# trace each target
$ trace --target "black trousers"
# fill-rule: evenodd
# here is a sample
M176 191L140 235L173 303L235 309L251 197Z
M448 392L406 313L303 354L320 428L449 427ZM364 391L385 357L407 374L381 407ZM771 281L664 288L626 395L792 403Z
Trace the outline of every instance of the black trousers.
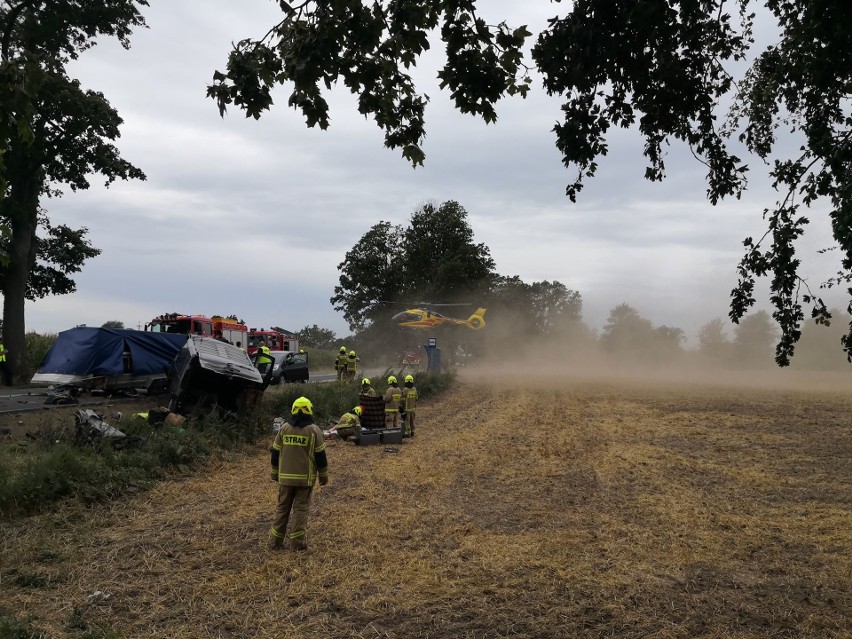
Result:
M3 360L0 364L0 374L1 372L6 386L12 386L12 378L10 370L7 362Z

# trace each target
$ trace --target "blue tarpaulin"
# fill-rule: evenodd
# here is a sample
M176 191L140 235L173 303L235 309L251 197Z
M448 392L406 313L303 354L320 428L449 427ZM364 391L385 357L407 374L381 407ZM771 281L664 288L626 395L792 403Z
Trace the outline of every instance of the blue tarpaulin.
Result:
M130 374L134 376L163 374L186 342L188 335L159 333L122 329L80 327L60 332L55 343L48 352L36 374L83 376L112 376L125 374L125 353L129 353Z

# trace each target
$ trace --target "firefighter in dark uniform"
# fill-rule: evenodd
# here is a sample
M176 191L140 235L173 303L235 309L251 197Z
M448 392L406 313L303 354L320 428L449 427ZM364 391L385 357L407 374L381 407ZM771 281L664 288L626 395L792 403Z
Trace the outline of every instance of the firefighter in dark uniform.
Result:
M336 426L337 433L340 438L347 441L353 441L358 438L360 431L360 418L363 412L361 406L357 406L340 417Z
M359 396L373 397L377 397L377 392L372 388L371 381L367 378L363 378L361 382L361 387L359 392Z
M402 390L402 405L404 409L403 425L404 427L404 436L409 437L413 437L415 433L415 418L416 402L418 398L417 388L414 385L414 377L410 374L405 376L404 381L404 387Z
M340 381L345 378L346 365L347 355L345 346L341 346L338 354L335 361L335 368L337 375L337 380Z
M325 439L322 431L313 421L311 401L304 397L300 397L292 403L291 416L277 432L271 450L271 478L279 484L277 509L269 538L269 548L281 549L287 539L292 550L307 550L307 539L306 535L311 495L316 478L323 487L328 483L328 468Z
M395 376L389 376L387 380L388 387L383 397L385 405L385 428L400 428L400 417L399 412L402 395L402 391L399 387Z

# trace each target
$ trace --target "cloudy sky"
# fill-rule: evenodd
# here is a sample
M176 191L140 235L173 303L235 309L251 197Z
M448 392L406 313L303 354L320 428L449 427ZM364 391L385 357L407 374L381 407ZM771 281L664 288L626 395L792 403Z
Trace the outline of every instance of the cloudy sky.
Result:
M421 90L429 94L425 166L415 170L394 151L384 149L380 129L356 114L354 99L343 90L330 94L332 124L329 130L307 129L300 114L286 107L286 89L276 93L278 105L257 122L232 109L223 119L205 91L215 69L223 69L232 41L263 35L282 16L274 0L154 0L145 13L149 28L135 33L129 52L108 40L83 55L70 71L88 88L103 92L125 120L118 145L124 157L146 171L148 181L115 184L107 190L95 179L91 189L44 203L55 222L88 227L92 243L104 251L77 276L78 293L27 304L28 330L60 331L78 324L97 325L114 319L136 328L162 312L238 314L252 326L280 325L295 330L314 324L348 335L346 322L329 304L345 252L380 219L404 225L415 208L427 201L457 200L466 208L476 241L488 245L500 275L519 275L524 281L557 280L582 294L587 323L600 329L612 307L625 301L654 323L684 328L691 340L703 322L725 316L744 237L763 233L762 209L776 200L759 164L752 167L751 189L742 199L713 207L705 200L704 170L685 149L673 143L668 155L668 179L660 185L644 181L643 141L633 132L618 130L609 137L610 152L575 206L563 194L573 174L563 168L550 130L559 117L559 102L538 90L525 100L509 99L500 104L496 126L456 112L433 78L441 57L437 46L417 72ZM482 4L489 22L528 23L534 33L566 5L494 0ZM836 256L813 257L813 249L830 245L825 215L813 214L803 272L815 285L837 270Z

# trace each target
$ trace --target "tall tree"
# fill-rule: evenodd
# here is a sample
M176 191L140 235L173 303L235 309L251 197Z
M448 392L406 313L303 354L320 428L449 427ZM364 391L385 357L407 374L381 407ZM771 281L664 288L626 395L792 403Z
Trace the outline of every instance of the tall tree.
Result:
M782 330L775 361L786 366L799 337L804 305L811 304L813 316L829 319L829 312L800 276L795 244L809 222L799 209L822 197L830 201L830 217L841 270L825 286L852 282L852 114L848 105L852 91L852 13L847 0L649 0L645 1L575 0L563 16L555 16L538 37L531 55L549 94L562 96L564 119L553 128L565 164L578 172L565 191L573 201L608 150L606 136L610 128L636 126L645 138L646 178L659 181L666 175L664 148L673 139L682 141L707 169L708 198L714 204L724 197L739 197L746 186L747 164L728 148L731 136L744 142L749 152L771 165L771 177L783 197L764 211L768 231L760 239L745 238L738 285L732 292L730 315L736 322L754 305L755 278L769 277L774 315ZM530 33L524 26L513 28L504 23L489 24L477 14L477 0L379 0L365 5L361 0L307 1L294 5L282 1L283 18L260 39L241 40L231 51L225 72L216 72L208 91L222 112L233 103L255 119L272 106L272 87L277 84L291 84L288 105L303 112L308 126L329 127L329 106L322 93L339 81L358 96L358 112L372 116L385 134L385 143L416 165L423 162L425 94L418 92L408 71L430 46L428 33L437 28L446 47L446 62L437 75L460 111L481 116L487 123L496 120L495 104L506 95L526 95L532 81L521 51ZM756 5L763 5L766 18L775 22L781 37L744 66L750 52ZM800 151L788 156L783 144L775 145L781 129L791 129ZM852 358L852 323L844 343Z
M67 76L67 65L92 46L100 36L116 37L127 49L132 28L145 26L139 7L148 5L147 0L65 0L59 3L40 0L21 0L0 5L0 32L2 36L0 68L0 180L0 226L3 230L3 267L0 274L6 342L13 370L17 370L25 345L24 301L46 295L72 292L76 287L67 274L79 271L84 260L99 253L85 239L86 229L74 230L64 226L54 226L39 212L41 198L61 195L57 185L67 185L72 191L89 188L88 175L99 172L109 184L116 179L144 178L144 173L122 158L112 142L118 138L121 119L102 94L82 88L79 82ZM40 227L46 232L44 238L37 235Z
M43 233L35 238L35 247L36 259L31 267L26 287L25 297L29 300L35 300L50 295L68 294L76 291L76 285L69 275L80 271L85 260L93 258L100 254L100 250L91 246L87 238L88 228L72 229L65 225L53 225L41 209L37 228ZM5 282L9 264L0 264L0 282ZM13 238L9 237L0 242L0 245L7 249L11 248Z
M496 276L490 281L484 298L491 317L489 324L492 329L496 328L505 323L510 325L511 330L519 334L530 335L536 333L535 313L533 311L533 293L529 284L523 281L518 275L513 276Z
M763 366L772 361L772 346L777 338L778 329L769 313L764 309L750 314L741 320L735 328L735 335L734 339L736 358L740 363L750 366Z
M517 276L498 276L490 279L485 297L486 303L492 311L492 317L498 317L511 324L513 330L523 335L549 335L568 322L579 322L582 318L582 299L580 293L569 289L559 281L546 281L527 283Z
M335 309L342 311L352 331L361 331L371 323L388 315L387 302L416 302L424 298L433 303L459 301L460 297L484 289L493 276L494 263L485 244L474 243L472 230L467 221L467 211L456 202L448 201L438 206L425 204L413 212L409 224L404 228L383 221L374 226L348 251L344 260L338 267L340 278L331 301Z
M530 285L532 297L532 310L535 316L535 324L539 332L543 334L551 334L555 328L566 322L574 322L582 320L582 299L580 293L569 289L559 281L540 281Z
M481 243L474 243L472 229L467 221L468 213L457 201L447 201L438 206L428 203L415 210L404 232L404 273L403 296L437 302L454 302L472 294L493 275L495 264L488 247Z
M832 325L828 328L819 325L814 318L805 322L802 328L802 335L797 348L796 358L792 363L792 367L804 370L848 370L848 364L837 347L844 333L842 324ZM843 321L850 322L849 315L844 311L836 308L831 310L832 316Z
M370 229L346 254L343 262L337 266L340 273L339 284L334 289L334 295L330 300L335 310L341 311L351 330L356 332L362 330L385 310L381 302L397 300L402 288L403 234L401 227L385 222L379 222Z
M299 333L300 342L303 346L321 349L331 349L334 345L337 339L334 331L329 329L321 328L316 324L309 326L305 326Z
M600 337L600 341L607 351L623 355L642 353L647 350L647 345L655 340L654 328L651 321L641 316L638 310L623 302L612 309Z
M699 352L711 360L719 362L723 360L730 354L731 348L731 343L726 334L725 329L725 322L720 318L715 318L701 326L698 332Z
M654 328L655 344L659 351L666 355L670 355L682 352L682 344L686 338L685 332L680 327L671 327L664 325Z

